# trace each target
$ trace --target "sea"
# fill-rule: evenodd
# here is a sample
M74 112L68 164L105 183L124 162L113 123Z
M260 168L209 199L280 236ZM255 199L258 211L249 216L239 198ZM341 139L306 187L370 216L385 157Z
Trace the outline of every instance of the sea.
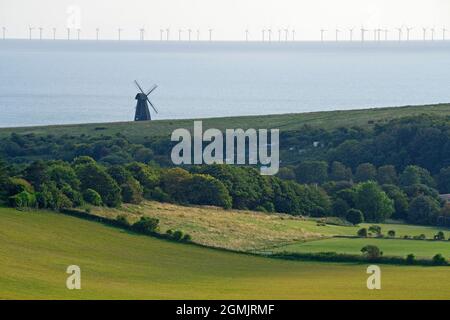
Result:
M134 84L137 79L145 92L157 83L158 87L149 97L159 113L152 112L153 119L170 119L294 113L442 103L450 102L450 41L330 42L212 42L120 41L0 40L0 127L129 121L133 120L136 103L135 97L138 90Z

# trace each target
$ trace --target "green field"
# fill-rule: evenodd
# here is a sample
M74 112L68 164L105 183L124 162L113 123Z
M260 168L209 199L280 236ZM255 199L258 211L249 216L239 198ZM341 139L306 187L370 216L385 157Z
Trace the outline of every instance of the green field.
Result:
M212 128L222 129L229 128L277 128L283 131L297 130L306 125L331 129L341 127L368 127L397 118L425 114L445 116L450 115L450 104L439 104L435 105L413 106L366 109L341 111L313 112L307 113L257 116L249 116L203 119L203 129ZM181 128L193 129L193 119L185 120L159 120L147 122L127 122L92 124L62 125L16 128L0 128L0 138L13 132L20 134L26 134L33 133L37 135L78 135L85 134L90 136L113 135L120 133L135 142L145 142L145 137L158 136L169 136L174 129Z
M21 212L11 209L0 209L0 298L5 299L183 299L395 299L450 299L450 272L448 267L424 267L382 266L382 290L372 291L366 289L366 265L285 261L198 247L194 245L180 244L133 234L97 223L50 212ZM73 264L81 266L82 290L72 291L65 288L66 275L65 268Z
M338 235L343 236L355 236L360 228L364 227L368 228L371 224L362 224L358 226L319 225L315 219L301 218L280 214L268 214L259 212L232 210L225 210L213 207L190 206L189 207L151 201L146 201L139 205L124 205L119 209L115 209L103 207L92 209L93 214L114 219L120 214L126 214L131 222L137 221L143 215L159 219L162 233L169 229L182 231L190 234L194 242L204 245L242 251L271 247L293 242L305 241L329 237ZM402 224L378 224L385 235L390 230L395 230L397 238L405 235L414 236L425 234L428 239L432 239L438 231L443 230L446 238L450 238L450 230L429 226L417 226ZM402 256L411 252L405 251ZM450 240L446 245L450 248Z
M404 257L410 253L414 254L417 258L432 258L435 254L440 253L449 260L450 254L450 241L429 241L390 239L360 239L338 238L334 238L332 239L326 239L318 241L313 241L289 245L277 248L277 251L297 252L306 253L333 252L351 254L361 254L361 249L367 245L374 245L380 248L383 252L383 256L395 256Z

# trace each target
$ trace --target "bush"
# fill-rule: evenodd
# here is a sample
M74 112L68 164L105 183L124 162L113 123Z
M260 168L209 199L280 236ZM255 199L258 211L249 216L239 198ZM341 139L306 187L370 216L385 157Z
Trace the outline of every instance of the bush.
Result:
M119 226L128 227L126 228L130 227L130 223L127 218L126 215L122 214L116 217L116 221Z
M414 254L408 254L405 260L407 264L412 265L415 263L415 259L416 259Z
M9 205L15 208L28 208L35 207L36 205L36 198L35 194L30 193L26 191L23 191L13 196L9 197Z
M173 232L172 237L173 240L180 241L183 239L183 235L184 236L182 231L177 230Z
M141 217L139 221L138 221L132 225L133 230L140 233L146 234L150 234L150 235L154 233L158 230L159 220L155 218L145 217Z
M183 242L189 242L193 239L192 238L189 234L185 234L182 239Z
M91 204L95 206L101 206L102 204L102 199L99 193L96 191L92 189L89 188L85 190L83 194L83 197L86 202Z
M368 245L364 247L361 250L362 253L367 256L368 260L376 260L380 258L383 254L383 252L376 246L372 245Z
M443 254L436 254L432 259L433 265L447 265L448 263L446 259L441 255Z
M348 209L346 216L346 220L350 222L354 225L356 225L363 222L364 221L364 217L362 212L360 210L354 209L350 209L349 211Z
M395 230L389 230L388 232L388 236L392 238L394 238L396 234Z
M358 230L357 235L360 237L364 237L365 239L368 235L368 232L366 228L362 228Z
M371 225L368 229L368 231L374 233L378 236L381 236L381 227L376 225Z
M444 232L440 231L434 236L434 240L438 240L440 241L445 240L445 237Z

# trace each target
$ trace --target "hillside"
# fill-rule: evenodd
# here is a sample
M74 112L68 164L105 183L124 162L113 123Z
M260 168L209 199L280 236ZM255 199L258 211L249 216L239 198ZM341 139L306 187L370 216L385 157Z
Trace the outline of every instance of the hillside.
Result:
M283 131L297 130L305 125L330 129L341 127L349 127L354 126L369 127L376 123L382 123L397 118L423 114L423 113L443 116L450 115L450 104L440 104L436 105L412 106L353 110L345 111L334 111L258 116L250 116L203 119L203 127L223 129L228 128L278 128ZM62 125L16 128L0 128L0 137L11 134L13 132L21 134L52 135L60 136L65 134L70 135L79 135L83 134L91 136L110 136L120 133L135 142L144 142L145 137L160 136L169 136L174 129L181 128L193 129L193 119L186 119L182 120L159 120L148 122L127 122L92 124Z
M174 243L133 234L100 224L50 212L23 212L1 208L0 213L0 299L204 299L317 299L321 298L338 299L352 298L357 299L427 299L450 299L450 274L447 267L435 267L431 268L413 267L383 266L383 291L370 291L366 289L366 266L360 265L284 261L238 254ZM82 287L81 291L69 291L65 287L67 265L76 264L81 267Z
M147 201L139 205L125 204L119 209L101 207L93 208L92 212L100 216L112 218L125 214L131 222L136 222L142 215L160 219L161 232L168 230L180 230L191 235L194 242L204 245L242 251L276 247L287 244L314 240L336 236L355 236L360 228L364 227L368 228L371 224L362 224L358 226L341 226L328 224L324 226L317 223L317 219L301 218L283 214L268 214L251 211L228 210L212 207L193 206L189 207L151 201ZM416 236L423 234L430 240L441 229L429 226L416 226L404 224L386 224L376 224L381 226L383 234L392 229L396 232L397 237L410 236ZM334 247L322 247L321 251L337 251ZM446 253L450 251L450 243L445 242L441 245L447 248ZM428 241L425 245L432 249L436 243ZM411 241L407 243L414 247L416 241ZM402 256L415 251L403 251ZM286 248L296 248L299 244L295 244ZM446 238L450 237L450 232L446 230ZM380 240L386 243L391 240ZM322 241L314 241L314 243L322 243ZM358 253L364 244L358 248ZM345 245L341 251L345 251Z

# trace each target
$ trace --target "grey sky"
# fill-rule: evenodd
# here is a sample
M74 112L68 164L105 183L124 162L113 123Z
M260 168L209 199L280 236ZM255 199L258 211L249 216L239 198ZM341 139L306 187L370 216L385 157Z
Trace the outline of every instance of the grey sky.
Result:
M296 39L317 40L320 36L320 28L329 30L326 34L327 39L334 39L336 27L346 31L340 37L347 37L349 26L359 30L363 26L368 29L381 28L395 28L409 26L415 27L411 34L411 38L422 38L422 27L436 28L436 38L442 37L442 29L445 24L450 30L450 0L444 0L125 0L0 0L0 27L5 26L9 37L28 37L28 26L44 27L44 37L51 37L51 28L56 27L60 38L64 38L68 21L72 22L67 11L70 6L81 9L80 20L83 38L95 38L95 28L100 27L101 38L117 38L117 28L123 28L122 38L133 39L139 38L139 29L143 27L147 30L147 38L158 39L162 28L171 28L171 39L178 39L178 29L185 30L182 36L186 40L188 27L192 29L192 38L196 37L196 30L201 29L201 38L207 38L207 29L214 28L214 38L218 40L243 40L245 28L250 31L250 40L261 39L261 28L272 28L272 38L277 38L279 29L296 29ZM38 30L34 30L33 37L38 38ZM355 38L359 37L359 32L355 32ZM392 32L391 37L396 33Z

